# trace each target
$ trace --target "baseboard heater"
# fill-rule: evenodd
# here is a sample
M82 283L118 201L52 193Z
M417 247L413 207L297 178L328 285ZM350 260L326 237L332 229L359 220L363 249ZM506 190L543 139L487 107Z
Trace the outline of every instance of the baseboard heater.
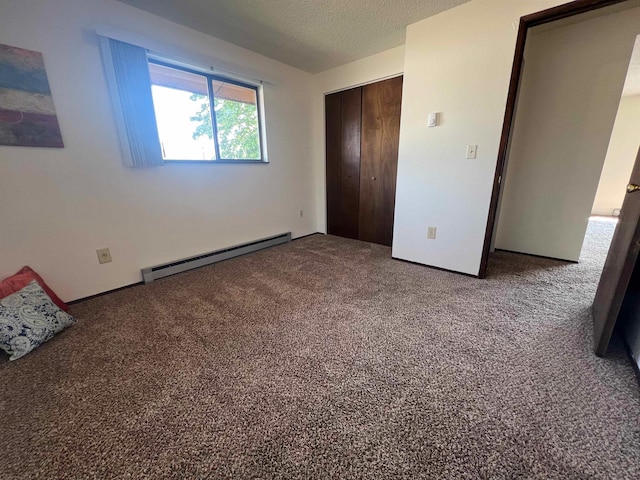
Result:
M191 257L147 268L141 270L144 284L152 283L154 280L208 265L239 256L274 246L281 244L287 243L291 241L291 232L287 232L282 234L231 247L204 254Z

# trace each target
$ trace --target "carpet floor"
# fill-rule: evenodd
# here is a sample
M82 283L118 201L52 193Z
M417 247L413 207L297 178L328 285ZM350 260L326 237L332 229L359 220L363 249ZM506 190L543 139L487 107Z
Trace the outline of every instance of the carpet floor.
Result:
M614 226L610 222L591 222L581 262L576 264L501 252L492 255L488 280L480 280L390 259L388 247L317 234L282 246L86 301L71 308L79 323L19 361L0 363L0 479L126 478L291 478L603 479L640 479L640 389L630 361L617 342L606 360L593 356L590 306Z

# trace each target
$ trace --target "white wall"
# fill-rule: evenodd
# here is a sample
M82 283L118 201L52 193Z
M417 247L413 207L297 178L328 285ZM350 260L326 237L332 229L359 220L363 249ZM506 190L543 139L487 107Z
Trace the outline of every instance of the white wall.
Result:
M314 82L313 109L313 141L315 186L317 211L316 215L318 232L326 232L326 212L325 129L324 100L325 94L350 88L401 74L404 66L404 45L380 53L315 75Z
M287 231L299 236L315 232L317 227L311 144L311 125L313 76L270 59L111 0L58 0L53 2L25 1L0 2L0 42L42 52L64 141L65 149L30 148L0 146L0 278L11 274L26 263L38 270L64 300L68 301L140 281L140 268ZM169 165L157 168L135 169L123 167L94 27L103 23L175 47L178 53L191 52L199 58L211 56L261 72L275 83L265 86L266 128L270 165ZM99 266L95 249L109 246L114 262ZM306 213L303 219L298 216L301 209Z
M626 192L625 188L629 180L634 163L637 156L640 143L640 95L622 97L616 117L606 157L592 209L592 215L612 215L614 209L620 209L622 205Z
M404 80L393 251L394 257L475 275L479 270L485 231L517 32L519 17L565 2L561 0L473 0L465 4L409 26L405 48ZM428 112L442 112L442 124L436 128L426 128ZM466 144L478 144L477 159L465 160ZM427 240L426 234L428 225L437 227L437 240Z
M550 29L546 26L531 30L527 40L525 63L506 174L495 243L496 248L574 261L578 260L607 150L636 36L640 31L640 7L594 18L577 23Z

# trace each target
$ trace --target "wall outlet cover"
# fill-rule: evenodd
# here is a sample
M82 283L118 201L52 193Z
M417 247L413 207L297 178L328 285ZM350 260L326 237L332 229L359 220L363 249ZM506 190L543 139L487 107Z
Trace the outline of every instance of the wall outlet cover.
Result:
M96 250L98 258L100 264L108 263L112 261L112 256L111 258L110 252L108 248L104 248Z

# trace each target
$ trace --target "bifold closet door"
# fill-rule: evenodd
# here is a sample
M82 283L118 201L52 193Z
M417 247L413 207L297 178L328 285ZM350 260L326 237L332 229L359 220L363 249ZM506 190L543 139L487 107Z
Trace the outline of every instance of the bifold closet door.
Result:
M327 197L327 230L329 234L355 239L359 239L360 165L362 88L357 88L325 96L326 133L326 175Z
M370 242L391 246L393 234L395 200L401 107L403 77L397 77L364 86L362 96L362 111L360 169L359 232L359 239Z

